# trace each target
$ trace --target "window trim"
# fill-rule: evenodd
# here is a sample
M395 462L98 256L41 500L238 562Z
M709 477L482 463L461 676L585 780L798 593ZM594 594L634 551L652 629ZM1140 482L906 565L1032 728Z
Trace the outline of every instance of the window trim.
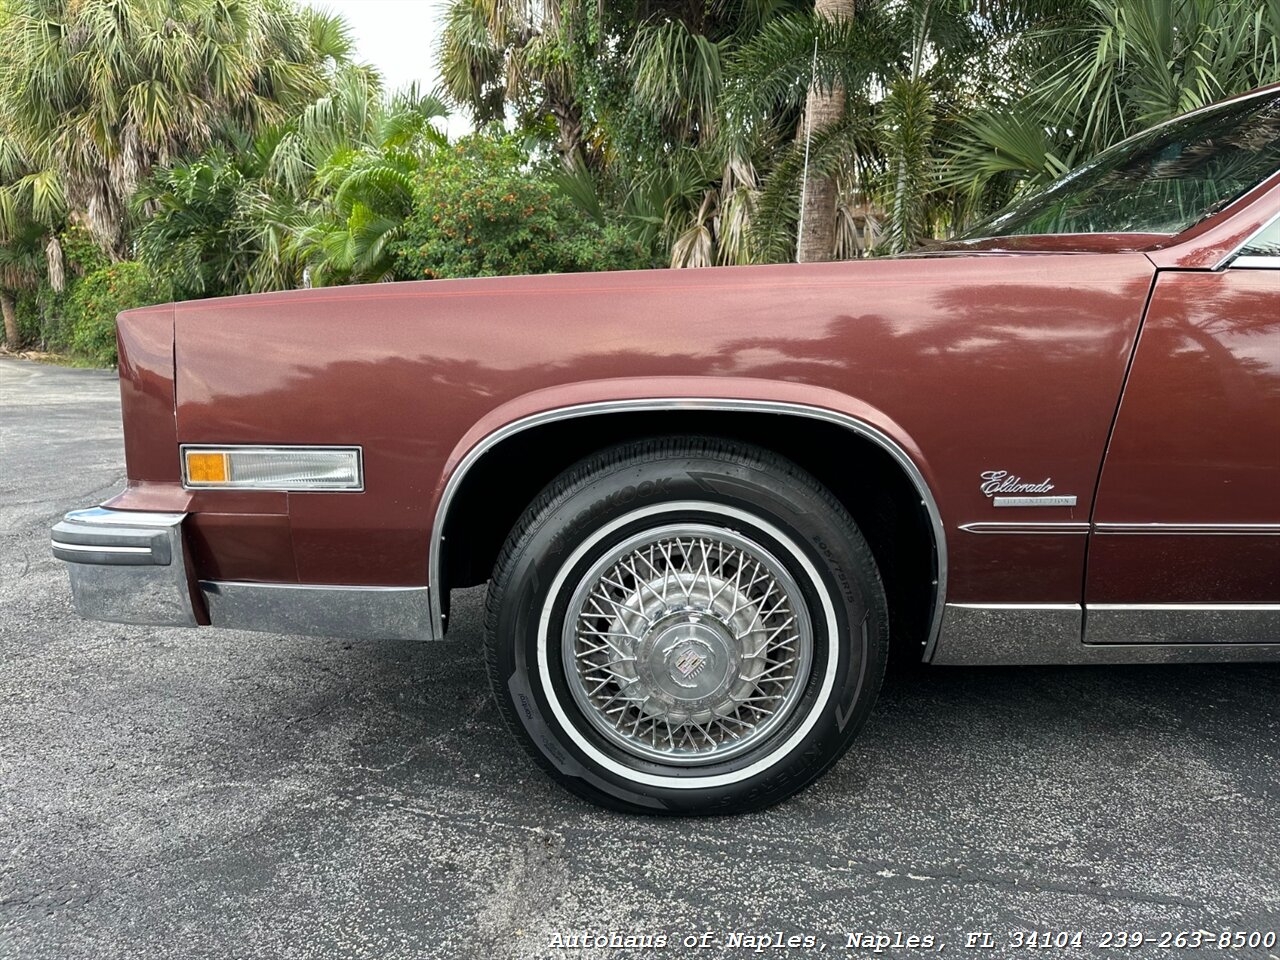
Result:
M1236 269L1280 269L1280 256L1260 255L1243 255L1237 257L1230 263L1230 267Z
M1255 241L1280 223L1280 212L1271 217L1236 248L1224 258L1218 269L1230 267L1244 269L1280 269L1280 256L1270 255L1253 255L1244 253Z

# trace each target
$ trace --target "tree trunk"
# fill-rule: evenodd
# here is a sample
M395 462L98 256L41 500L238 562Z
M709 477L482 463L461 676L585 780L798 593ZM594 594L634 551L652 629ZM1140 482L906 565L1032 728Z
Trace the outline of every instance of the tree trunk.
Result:
M547 106L557 125L558 139L556 151L566 171L571 172L591 166L584 138L581 106L570 91L565 90L561 83L548 81L546 85Z
M16 352L20 346L20 338L17 322L15 297L11 291L3 290L0 294L0 309L3 313L5 336L5 344L7 349L12 352Z
M797 261L812 262L831 260L834 251L836 222L836 185L832 177L809 175L804 181L801 226L797 240ZM825 91L814 81L808 92L805 113L799 133L801 150L805 147L805 138L812 138L842 119L845 107L845 91L839 86ZM818 17L833 21L853 18L854 0L816 0L815 12Z

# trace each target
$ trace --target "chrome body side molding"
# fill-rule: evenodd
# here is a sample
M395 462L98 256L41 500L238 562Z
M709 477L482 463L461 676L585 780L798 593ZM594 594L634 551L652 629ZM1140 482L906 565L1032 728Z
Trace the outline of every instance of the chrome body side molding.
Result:
M1091 644L1280 644L1280 604L1227 603L1223 604L1089 604L1084 639Z
M54 557L67 562L74 605L79 615L91 619L143 625L192 627L197 625L191 598L181 526L187 514L113 510L97 507L69 512L51 531L51 546Z
M1041 522L1031 521L1013 522L991 521L978 521L959 525L958 529L968 533L981 534L1014 534L1033 535L1060 534L1081 535L1091 533L1114 535L1133 535L1280 536L1280 524L1256 523L1203 524L1195 523L1090 523L1086 521Z
M1218 524L1187 523L1183 524L1167 523L1095 523L1094 532L1101 534L1153 535L1201 535L1212 536L1235 535L1258 536L1280 536L1280 524L1268 524L1240 523Z
M1090 531L1090 525L1087 521L1039 522L1011 522L992 521L988 522L976 522L960 525L957 529L974 534L1017 535L1087 535Z
M1171 663L1280 661L1280 604L1153 605L1007 604L946 604L941 638L932 663L946 665L1061 665L1115 663Z
M430 601L434 614L432 622L434 640L444 638L443 604L441 593L444 530L450 506L468 471L491 449L509 437L532 428L557 421L617 413L691 410L742 413L761 413L809 418L835 424L874 443L887 452L911 480L929 517L935 548L935 589L933 610L923 656L926 661L932 657L942 625L947 576L946 533L937 503L918 465L897 441L874 426L852 416L824 408L779 401L751 400L728 400L712 398L662 398L595 402L553 409L522 418L497 429L476 443L460 460L446 482L437 507L431 535L429 562Z
M211 626L224 628L278 633L363 639L425 640L429 637L431 620L428 592L426 587L398 587L276 584L220 581L200 581L199 586L208 609Z

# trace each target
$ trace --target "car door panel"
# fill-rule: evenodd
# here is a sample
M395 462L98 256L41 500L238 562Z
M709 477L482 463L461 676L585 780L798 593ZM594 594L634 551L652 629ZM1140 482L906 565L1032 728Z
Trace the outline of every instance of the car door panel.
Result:
M1142 642L1263 641L1278 619L1260 608L1232 611L1237 605L1280 604L1280 274L1278 270L1231 268L1213 272L1160 272L1145 320L1106 457L1095 507L1086 581L1087 642ZM1231 614L1235 628L1227 629L1223 616L1206 616L1208 607ZM1181 610L1154 610L1171 604Z

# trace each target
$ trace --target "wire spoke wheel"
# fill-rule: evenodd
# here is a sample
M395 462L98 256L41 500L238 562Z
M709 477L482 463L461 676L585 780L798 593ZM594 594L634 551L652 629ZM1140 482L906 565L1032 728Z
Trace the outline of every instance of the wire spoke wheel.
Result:
M569 603L562 638L563 667L574 701L597 733L632 756L665 764L694 765L723 761L760 745L786 721L801 697L812 668L815 641L806 603L794 578L764 547L739 533L711 525L687 523L652 528L629 539L599 559L581 579Z
M734 813L762 809L804 788L839 759L864 723L876 698L888 649L888 610L873 554L850 515L825 487L791 461L751 445L709 436L641 439L599 451L567 470L546 487L513 528L495 566L486 607L486 657L490 682L505 720L540 767L569 790L614 809L649 815Z

